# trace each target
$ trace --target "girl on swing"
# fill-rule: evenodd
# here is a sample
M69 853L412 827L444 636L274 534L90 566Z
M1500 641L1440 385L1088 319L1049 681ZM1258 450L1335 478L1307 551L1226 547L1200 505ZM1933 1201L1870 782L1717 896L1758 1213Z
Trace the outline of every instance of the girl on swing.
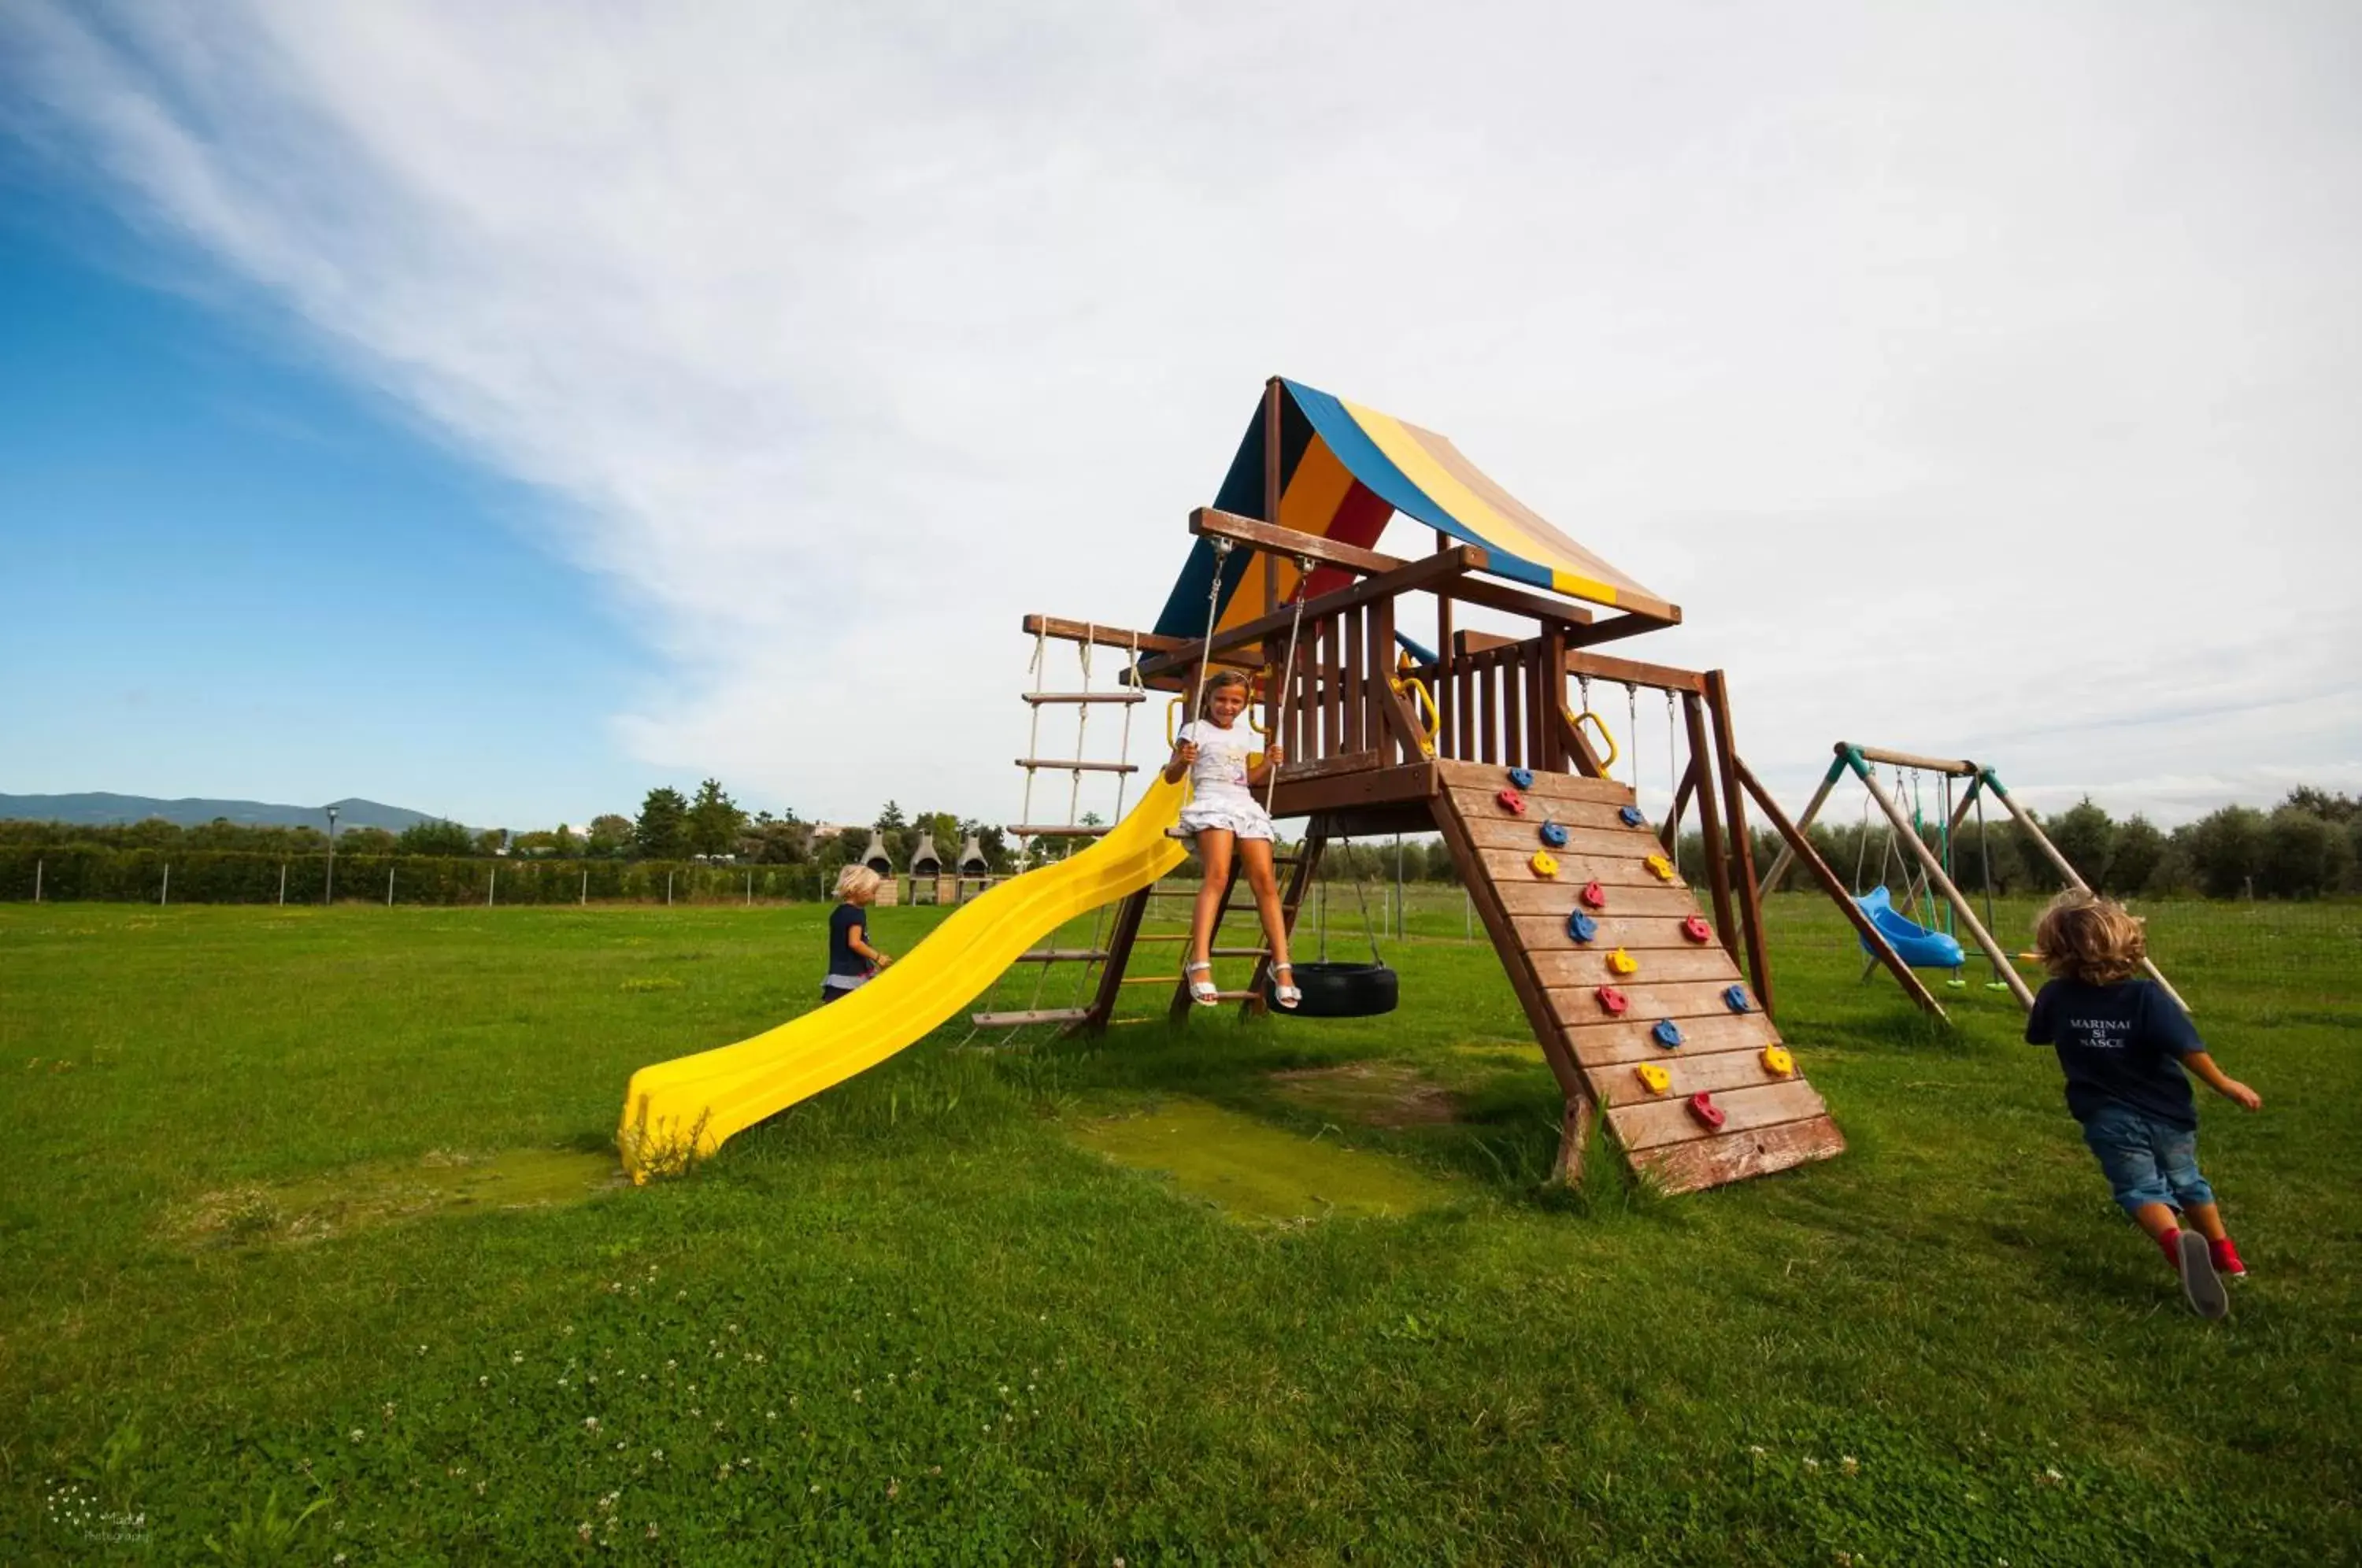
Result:
M1248 680L1235 670L1222 670L1207 678L1198 717L1183 728L1162 777L1176 783L1187 774L1192 780L1192 798L1173 833L1190 840L1199 857L1203 880L1195 908L1189 960L1183 970L1195 1003L1214 1006L1220 999L1211 977L1210 941L1231 875L1233 853L1239 856L1256 902L1270 951L1274 1001L1283 1009L1295 1009L1303 998L1295 984L1273 859L1274 823L1255 797L1253 787L1265 783L1285 757L1280 745L1269 745L1259 767L1250 767L1249 757L1255 737L1250 727L1238 722L1251 699Z

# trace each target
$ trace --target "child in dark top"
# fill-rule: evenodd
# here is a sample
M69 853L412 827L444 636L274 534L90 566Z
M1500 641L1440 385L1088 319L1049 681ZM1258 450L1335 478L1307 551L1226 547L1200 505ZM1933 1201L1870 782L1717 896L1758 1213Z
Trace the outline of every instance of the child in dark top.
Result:
M2159 1245L2179 1275L2190 1305L2203 1317L2219 1318L2228 1309L2223 1279L2244 1280L2246 1272L2195 1159L2197 1115L2188 1073L2250 1111L2261 1108L2260 1096L2219 1070L2189 1019L2164 988L2136 977L2146 952L2141 922L2119 905L2087 892L2070 890L2052 901L2036 924L2036 946L2053 977L2036 997L2025 1031L2027 1043L2055 1045L2066 1080L2066 1099L2121 1206Z
M866 909L875 901L884 879L878 873L864 866L848 866L841 871L835 888L841 901L830 916L829 968L822 983L821 1000L824 1005L854 990L892 962L891 957L870 944Z

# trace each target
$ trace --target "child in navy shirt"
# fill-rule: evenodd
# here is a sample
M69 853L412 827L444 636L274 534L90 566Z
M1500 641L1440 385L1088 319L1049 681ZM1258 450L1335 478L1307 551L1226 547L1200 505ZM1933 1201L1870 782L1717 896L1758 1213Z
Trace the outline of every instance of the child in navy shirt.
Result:
M846 866L838 876L836 890L842 900L830 916L829 965L822 985L821 999L823 1005L851 992L893 961L870 943L866 908L873 903L883 883L883 877L866 866Z
M2188 1073L2249 1110L2260 1109L2260 1096L2217 1068L2186 1014L2161 987L2136 977L2146 949L2141 922L2119 905L2087 892L2070 890L2052 901L2036 924L2036 946L2053 977L2036 997L2025 1031L2027 1043L2055 1045L2066 1079L2066 1099L2123 1209L2158 1243L2179 1275L2190 1305L2203 1317L2218 1318L2228 1309L2223 1279L2244 1280L2245 1268L2195 1159L2197 1115Z

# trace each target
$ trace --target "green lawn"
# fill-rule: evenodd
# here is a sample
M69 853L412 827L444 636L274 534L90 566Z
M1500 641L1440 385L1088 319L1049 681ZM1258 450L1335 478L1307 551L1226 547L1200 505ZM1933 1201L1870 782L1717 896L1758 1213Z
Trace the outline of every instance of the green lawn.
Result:
M2005 995L1956 991L1958 1030L1931 1029L1860 966L1832 910L1784 897L1772 916L1783 1026L1853 1145L1838 1162L1670 1202L1631 1188L1604 1150L1584 1192L1548 1188L1555 1097L1490 949L1463 942L1456 893L1414 900L1399 1014L1360 1023L1162 1024L1162 988L1128 991L1142 1019L1096 1043L960 1049L966 1022L734 1143L690 1180L571 1200L608 1143L634 1066L743 1037L811 1005L825 910L0 907L0 1117L9 1153L0 1220L0 1561L229 1560L1164 1562L2349 1561L2362 1551L2362 1238L2355 1217L2362 914L2351 907L2159 909L2152 932L2223 1064L2266 1096L2258 1117L2209 1101L2202 1153L2256 1275L2219 1326L2186 1314L2156 1253L2117 1217ZM877 923L899 953L935 915L891 909Z

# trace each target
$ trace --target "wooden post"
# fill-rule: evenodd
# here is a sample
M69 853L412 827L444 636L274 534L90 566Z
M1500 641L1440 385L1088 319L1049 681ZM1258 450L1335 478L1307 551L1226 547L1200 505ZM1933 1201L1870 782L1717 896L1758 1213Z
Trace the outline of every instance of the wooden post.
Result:
M286 863L282 862L279 889L278 903L283 908L285 902L287 867Z
M1795 832L1792 841L1776 858L1764 880L1764 887L1776 892L1796 852L1794 845L1805 842L1805 835L1837 783L1848 769L1845 758L1846 743L1841 742L1837 745L1838 756L1803 812L1794 822Z
M1897 834L1921 862L1930 880L1952 904L1960 923L1970 932L2024 1008L2031 1010L2034 996L1998 944L1973 913L1970 906L1912 826L1895 801L1877 780L1873 770L1865 764L1858 770L1871 794L1893 824Z
M1437 731L1435 738L1439 755L1454 756L1452 740L1455 702L1451 682L1454 666L1454 601L1449 590L1440 587L1437 591L1437 663L1432 677L1433 697L1437 706ZM1438 551L1448 549L1454 541L1441 530L1435 530Z
M1989 783L1995 797L2000 799L2020 826L2033 837L2071 888L2089 895L2092 890L2047 837L2029 813L2022 810L1989 767L1981 772L1980 780ZM2187 1014L2191 1010L2150 959L2143 957L2142 968ZM2004 975L2030 1008L2024 983L2007 965L2003 966Z
M1101 973L1098 990L1085 1018L1074 1025L1074 1032L1095 1035L1104 1032L1119 997L1128 963L1155 889L1153 883L1129 895L1119 907L1105 966Z
M161 889L160 896L160 905L169 904L170 865L168 861L163 867Z
M37 859L35 895L34 901L38 904L43 901L43 879L45 869L45 859Z
M1746 818L1744 794L1738 774L1738 758L1725 674L1716 668L1705 673L1705 699L1712 719L1717 766L1720 769L1737 900L1743 913L1749 968L1759 1000L1767 1013L1775 1012L1772 975L1763 936L1760 889L1753 862L1751 839Z
M392 907L394 899L395 875L395 867L390 863L388 870L388 882L387 907Z
M1290 940L1291 960L1293 955L1293 935L1305 890L1311 884L1315 870L1325 845L1328 820L1325 814L1316 814L1308 820L1289 879L1281 895L1284 929ZM1242 1019L1254 1012L1257 1000L1263 998L1274 961L1266 939L1264 955L1256 960L1248 984L1249 999L1241 1007Z
M1698 760L1694 756L1682 775L1676 789L1669 816L1660 828L1659 838L1665 854L1678 865L1679 829L1689 801L1697 787L1699 766Z
M1740 780L1793 853L1793 859L1805 867L1826 893L1845 912L1861 940L1917 1003L1940 1018L1948 1016L1937 1000L1855 902L1845 887L1797 826L1791 823L1741 758L1735 765Z
M1740 961L1738 939L1734 930L1728 869L1718 812L1711 782L1710 755L1703 706L1697 692L1683 692L1683 704L1694 769L1697 781L1696 798L1701 822L1701 834L1714 906L1718 937L1735 965Z
M1536 709L1543 767L1555 773L1574 769L1574 755L1565 742L1563 722L1566 648L1564 629L1544 623L1539 637L1540 656L1536 662Z

